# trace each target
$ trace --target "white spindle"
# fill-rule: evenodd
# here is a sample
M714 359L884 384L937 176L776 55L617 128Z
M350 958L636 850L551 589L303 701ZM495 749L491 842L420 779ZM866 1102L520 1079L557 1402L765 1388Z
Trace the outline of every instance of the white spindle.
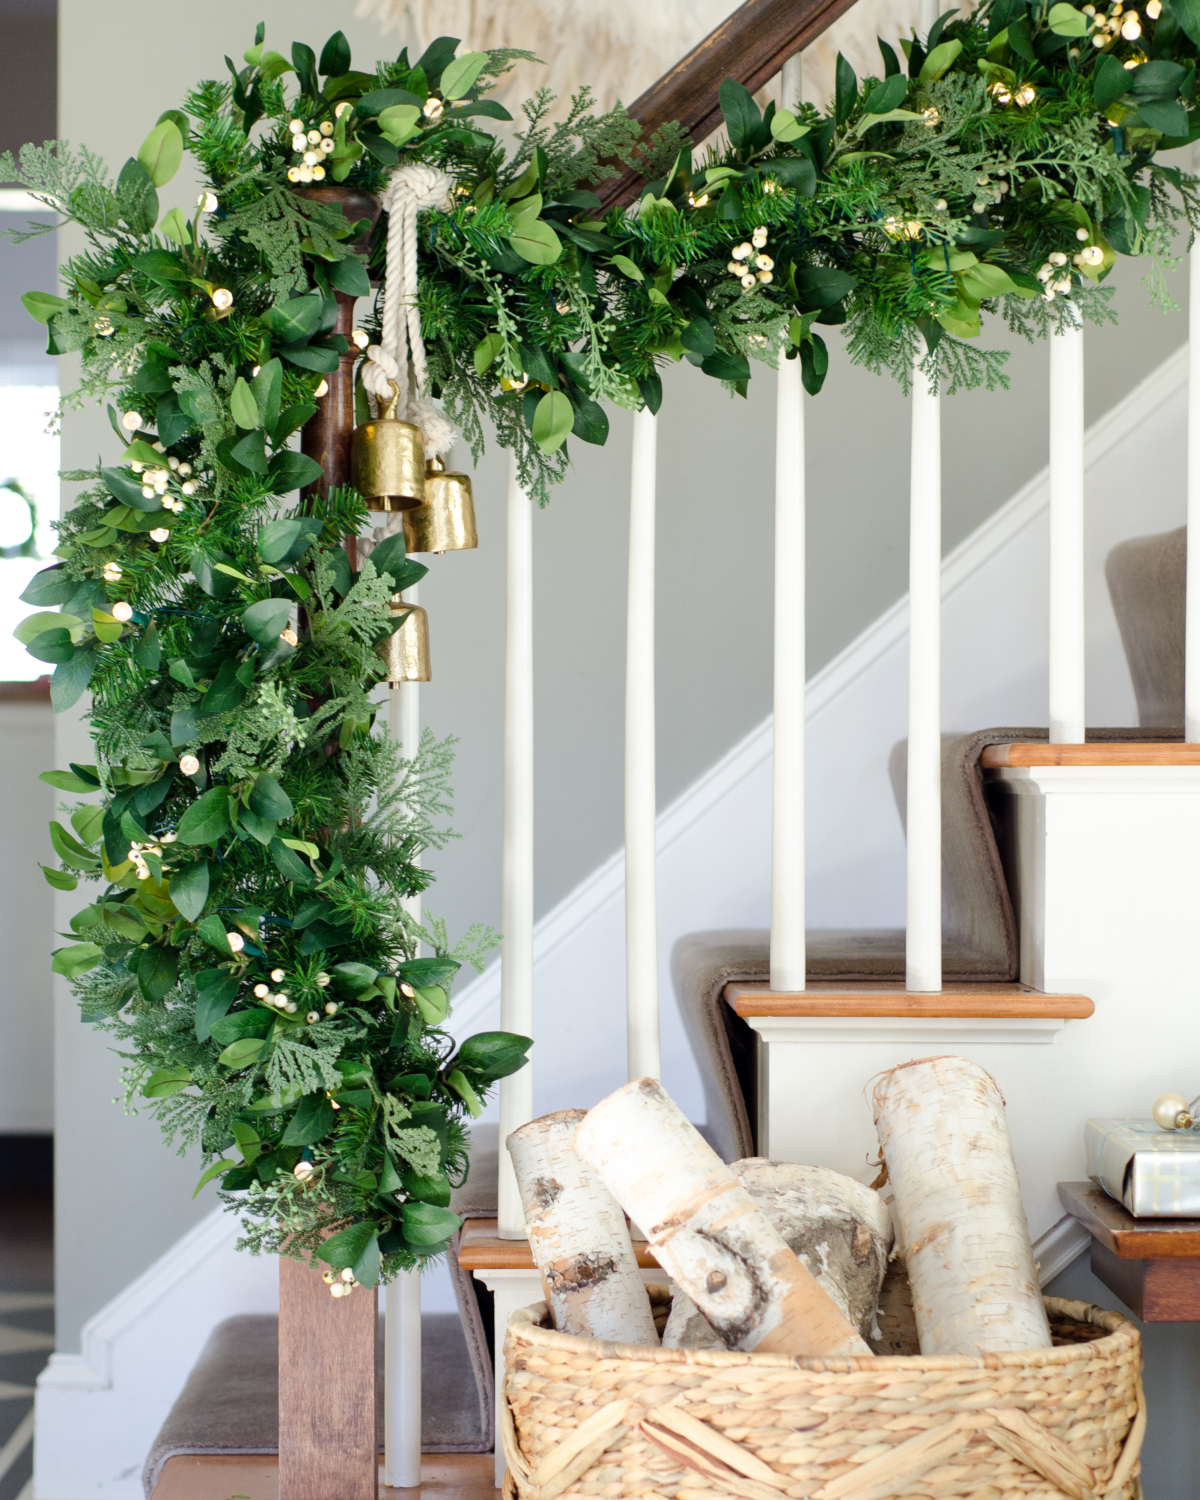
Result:
M421 1436L422 1414L421 1363L421 1276L419 1271L401 1272L385 1289L385 1485L392 1487L412 1488L421 1484Z
M1084 507L1084 476L1083 453L1084 409L1083 334L1081 326L1050 339L1050 402L1049 685L1049 738L1052 743L1084 743L1085 734Z
M627 607L625 763L625 867L627 1059L628 1077L660 1076L656 855L655 685L655 529L657 417L647 409L634 414Z
M507 528L507 588L502 885L501 1029L533 1036L533 924L534 916L533 849L534 790L532 502L519 483L515 457L510 455ZM529 1063L499 1084L500 1141L498 1231L503 1238L525 1239L524 1215L512 1165L503 1143L511 1132L534 1117L532 1067Z
M1186 612L1185 635L1185 739L1190 742L1200 741L1200 242L1199 238L1190 251L1188 424Z
M385 1289L385 1411L385 1484L394 1487L415 1487L421 1483L421 1445L422 1403L421 1371L422 1349L420 1271L400 1273ZM411 760L418 754L420 731L420 685L414 681L390 687L388 707L390 736L399 741L404 758ZM422 903L420 893L403 900L404 910L418 923L422 918ZM418 603L417 585L408 590L406 603Z
M777 385L774 593L774 675L770 988L777 992L804 991L806 980L805 885L805 694L806 672L805 627L805 445L801 361L780 356ZM800 98L800 54L783 64L781 87L781 106L791 109Z
M909 698L908 707L906 988L911 991L938 992L942 982L941 872L940 626L941 480L940 402L919 367L913 375L910 491L909 598Z

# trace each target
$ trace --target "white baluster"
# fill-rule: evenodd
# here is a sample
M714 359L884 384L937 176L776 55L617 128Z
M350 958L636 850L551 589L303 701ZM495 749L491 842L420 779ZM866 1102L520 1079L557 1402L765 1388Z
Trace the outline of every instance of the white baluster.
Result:
M534 790L532 502L519 483L515 458L510 454L507 529L507 588L502 885L501 1029L527 1036L533 1036L533 924L534 916L533 849ZM498 1233L503 1238L525 1239L524 1216L514 1171L503 1144L511 1132L533 1118L532 1063L499 1082L500 1139Z
M628 573L625 752L625 889L627 1005L627 1062L629 1078L660 1077L656 855L655 673L655 529L657 417L646 408L634 416Z
M384 1373L385 1483L393 1487L415 1487L421 1483L422 1390L421 1383L422 1336L420 1271L400 1273L385 1289L385 1369ZM400 743L404 757L411 760L418 754L420 733L420 684L406 681L389 689L389 733ZM418 923L422 918L422 901L419 893L404 899L403 908ZM406 603L418 604L418 586L408 589Z
M777 992L804 991L806 979L805 882L805 690L806 676L805 437L801 361L780 356L777 383L774 591L774 675L770 988ZM784 63L781 81L781 106L791 109L801 97L800 54Z
M422 1389L421 1383L421 1275L419 1271L401 1272L385 1289L385 1484L391 1487L413 1488L421 1484Z
M934 993L942 985L940 725L940 612L941 498L940 403L919 367L913 375L910 491L909 598L909 693L908 697L906 989Z
M1084 465L1083 454L1084 406L1083 333L1081 326L1050 339L1050 400L1049 685L1049 736L1051 743L1083 743L1085 738L1084 510Z
M1190 742L1200 741L1200 242L1199 238L1190 251L1188 422L1186 616L1185 628L1185 739Z

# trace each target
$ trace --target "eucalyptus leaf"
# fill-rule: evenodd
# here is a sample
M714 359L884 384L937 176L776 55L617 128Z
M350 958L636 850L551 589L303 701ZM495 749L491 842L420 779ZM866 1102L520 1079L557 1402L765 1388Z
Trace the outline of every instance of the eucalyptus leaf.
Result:
M223 837L231 832L229 805L229 788L224 785L218 785L205 792L186 809L179 822L177 830L179 842L188 845L215 845Z
M316 331L322 315L323 298L319 292L309 292L273 306L261 314L261 320L281 344L295 344L309 339Z
M725 78L718 89L718 100L731 145L736 149L740 150L749 146L762 123L762 114L748 89L742 84L731 78Z
M137 158L155 188L162 187L174 177L182 162L184 142L180 129L173 119L167 118L160 121L148 135L139 149Z
M459 99L466 95L474 85L488 59L487 52L468 52L454 59L443 70L440 81L440 92L445 100L450 101Z
M275 645L284 629L289 626L292 609L291 601L273 598L260 601L248 607L242 614L242 622L250 637L264 647L271 647Z
M544 452L551 453L557 450L570 434L575 420L574 412L566 395L558 391L549 391L537 403L533 418L532 433L534 440Z
M312 457L286 448L272 456L267 473L275 494L282 495L295 489L315 483L322 478L324 472L319 462Z
M278 821L290 818L294 815L294 808L290 799L276 778L269 773L263 772L256 779L249 796L248 806L261 817Z
M940 79L951 67L962 51L962 42L955 39L940 43L929 53L921 67L917 82L926 83Z
M155 944L143 950L137 968L137 976L139 987L146 1000L152 1004L157 1004L177 982L181 954L178 949Z
M1050 9L1046 19L1051 31L1060 36L1071 37L1081 37L1086 35L1089 28L1089 18L1073 5L1068 3L1056 3Z
M336 1122L336 1116L331 1104L324 1093L306 1095L300 1102L282 1137L282 1144L286 1146L313 1146L331 1132Z
M234 419L240 428L253 429L258 427L261 419L258 404L249 385L243 377L239 376L236 381L230 399L230 408ZM265 473L265 458L263 469Z
M517 220L508 238L509 245L525 260L533 264L545 265L555 263L562 254L561 241L549 224L542 220L524 217Z
M210 881L209 867L206 861L198 860L173 873L169 882L169 894L178 911L190 922L198 920L202 913L208 897Z
M185 1066L162 1067L153 1071L142 1088L142 1096L149 1099L165 1098L181 1092L193 1083L191 1071Z

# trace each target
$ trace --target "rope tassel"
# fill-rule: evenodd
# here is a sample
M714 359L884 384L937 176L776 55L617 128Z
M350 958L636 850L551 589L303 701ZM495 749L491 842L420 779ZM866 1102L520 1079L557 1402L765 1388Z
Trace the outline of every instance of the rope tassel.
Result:
M418 216L424 209L448 207L454 181L445 171L425 164L412 162L395 169L380 199L389 217L382 338L380 344L369 346L362 370L363 387L380 402L390 399L390 382L394 382L400 393L396 415L421 427L427 457L445 454L453 445L457 435L453 425L427 396L428 371L418 303Z

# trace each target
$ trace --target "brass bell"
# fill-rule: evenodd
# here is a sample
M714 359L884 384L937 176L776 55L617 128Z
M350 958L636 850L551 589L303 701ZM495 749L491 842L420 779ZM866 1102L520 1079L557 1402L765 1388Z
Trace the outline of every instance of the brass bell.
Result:
M398 592L389 600L389 612L393 617L407 615L400 627L382 641L377 649L387 666L386 676L389 686L397 686L404 682L427 682L431 680L428 619L425 609L417 605L406 603Z
M356 426L351 439L351 482L362 496L369 510L388 512L405 511L423 504L425 497L425 469L422 432L417 425L396 419L395 412L399 397L399 389L394 381L389 381L394 395L383 405L379 419Z
M425 500L421 506L405 511L403 518L406 552L411 553L443 553L447 551L476 548L478 544L470 477L463 474L447 471L441 459L433 458L426 463Z

